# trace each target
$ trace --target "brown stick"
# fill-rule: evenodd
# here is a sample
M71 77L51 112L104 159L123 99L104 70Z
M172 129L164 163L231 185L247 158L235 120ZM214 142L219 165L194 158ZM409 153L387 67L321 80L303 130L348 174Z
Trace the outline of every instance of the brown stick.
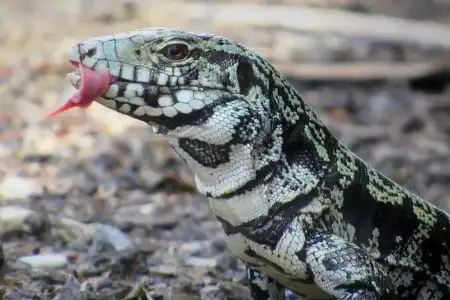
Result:
M436 73L447 69L450 73L450 65L437 61L424 62L408 63L381 63L377 62L371 63L314 64L274 64L283 74L301 79L329 81L356 81L379 80L409 80Z
M247 3L222 3L202 1L191 1L187 2L172 1L162 4L151 4L147 12L158 20L159 11L163 11L165 16L169 15L178 16L184 20L194 24L199 21L209 21L213 27L225 28L229 30L238 30L247 27L256 26L265 27L276 27L294 31L304 31L314 33L337 33L352 37L357 37L423 45L434 47L450 48L450 26L438 23L403 19L378 15L372 15L328 9L313 8L304 6L266 5ZM183 7L182 14L180 14L180 7Z

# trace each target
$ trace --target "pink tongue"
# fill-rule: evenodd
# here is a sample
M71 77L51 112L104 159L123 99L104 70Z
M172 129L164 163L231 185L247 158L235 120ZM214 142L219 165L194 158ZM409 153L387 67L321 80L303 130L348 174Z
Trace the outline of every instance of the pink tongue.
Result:
M79 67L81 72L81 81L80 88L63 104L59 107L52 111L47 114L46 117L51 117L61 113L71 108L76 107L86 108L98 97L104 94L107 90L110 84L115 78L114 76L109 73L107 69L100 71L94 71L79 63Z

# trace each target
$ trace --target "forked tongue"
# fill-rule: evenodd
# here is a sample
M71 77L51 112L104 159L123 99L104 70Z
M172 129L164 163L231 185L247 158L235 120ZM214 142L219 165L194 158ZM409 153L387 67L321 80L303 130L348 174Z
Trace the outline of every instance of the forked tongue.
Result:
M109 73L107 69L99 71L94 71L83 65L79 64L81 79L80 88L63 104L59 107L52 111L47 114L46 117L51 117L61 113L75 107L87 108L91 104L93 103L96 98L102 96L107 90L110 84L114 79L115 77Z

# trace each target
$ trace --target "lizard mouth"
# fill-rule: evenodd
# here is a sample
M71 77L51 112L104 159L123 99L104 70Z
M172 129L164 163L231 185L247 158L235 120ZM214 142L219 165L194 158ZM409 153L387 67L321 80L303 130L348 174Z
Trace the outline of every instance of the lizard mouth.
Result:
M77 88L77 89L63 104L47 114L47 117L55 116L74 107L86 108L92 104L95 99L103 95L111 84L117 80L117 78L106 70L93 70L74 60L68 60L78 70L67 75L71 84Z
M68 81L77 89L64 103L47 114L46 117L53 117L75 107L86 109L95 101L107 107L134 118L153 125L157 124L160 129L165 126L170 127L186 121L186 116L192 113L200 118L202 108L213 103L218 96L210 91L216 89L212 87L176 85L161 85L158 78L153 78L150 83L137 83L112 74L109 69L93 69L76 60L68 60L76 69L72 72L67 74Z

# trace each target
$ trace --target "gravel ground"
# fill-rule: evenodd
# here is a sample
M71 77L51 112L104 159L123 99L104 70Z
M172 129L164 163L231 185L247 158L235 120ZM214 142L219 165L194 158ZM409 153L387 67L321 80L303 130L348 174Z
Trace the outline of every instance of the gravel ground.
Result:
M67 31L65 23L55 30L55 20L43 18L41 28L34 29L19 15L27 1L14 1L14 7L0 6L0 12L10 12L1 37L8 45L0 62L0 154L0 231L2 242L0 295L7 299L248 299L243 265L232 256L225 246L220 225L212 216L207 202L196 193L191 173L163 140L152 135L147 127L95 104L86 111L73 111L49 120L41 119L44 113L59 103L73 91L65 80L65 73L70 70L64 56L73 42L92 31L99 32L121 27L141 27L141 22L133 20L123 21L124 15L109 15L112 25L93 25L84 19L66 22L79 25L76 30ZM292 82L344 143L375 167L427 199L450 211L450 88L432 93L412 89L409 82L330 83L314 84L291 78ZM351 60L351 52L345 57ZM69 8L62 5L60 10Z

